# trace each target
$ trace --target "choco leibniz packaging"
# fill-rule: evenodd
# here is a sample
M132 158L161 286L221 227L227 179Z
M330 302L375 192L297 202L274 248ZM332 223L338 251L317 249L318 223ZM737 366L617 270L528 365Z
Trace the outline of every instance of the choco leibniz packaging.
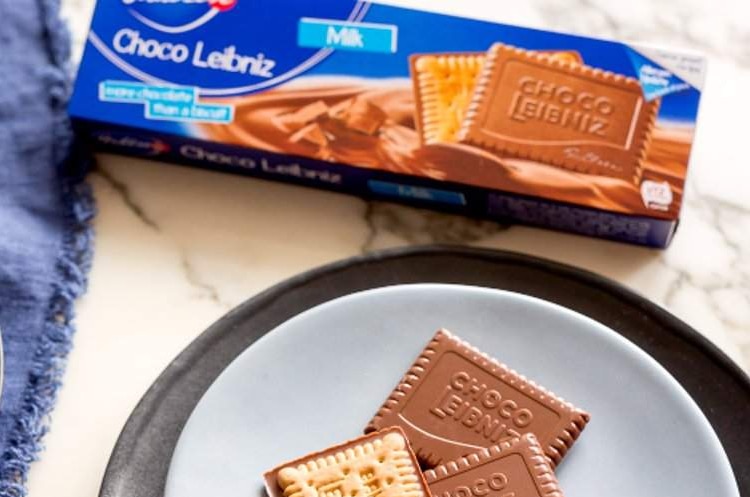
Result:
M524 223L656 247L667 246L677 226L706 63L700 55L647 46L572 36L369 2L278 0L98 0L69 111L79 131L99 150L140 156L390 200L472 216Z

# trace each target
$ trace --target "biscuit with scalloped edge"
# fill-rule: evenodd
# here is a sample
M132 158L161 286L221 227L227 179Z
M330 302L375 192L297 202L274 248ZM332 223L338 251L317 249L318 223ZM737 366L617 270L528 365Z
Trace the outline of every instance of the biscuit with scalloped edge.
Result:
M496 444L503 440L533 432L553 466L558 463L576 440L590 418L589 414L547 390L445 330L439 330L425 348L367 426L365 433L391 426L400 426L406 434L420 461L428 468Z
M416 459L402 431L397 427L392 427L301 458L282 465L265 474L267 488L271 497L430 497Z

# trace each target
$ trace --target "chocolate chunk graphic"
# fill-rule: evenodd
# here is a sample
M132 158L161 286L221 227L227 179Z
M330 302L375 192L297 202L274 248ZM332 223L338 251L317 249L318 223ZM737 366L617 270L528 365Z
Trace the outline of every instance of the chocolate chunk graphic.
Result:
M589 415L444 330L439 330L365 429L366 433L393 425L402 427L421 462L430 467L471 453L496 444L503 440L531 433L535 435L553 466L561 460L589 420Z
M309 124L314 122L327 115L329 108L322 100L318 100L298 109L293 112L284 114L277 116L274 120L277 125L285 131L290 132L294 132L303 128Z
M302 128L290 136L289 140L294 143L299 142L305 142L322 147L326 146L329 141L324 131L318 123L312 123Z
M340 113L340 117L349 129L357 131L367 135L374 135L381 127L387 118L386 114L381 108L364 98L357 97L349 101L352 103Z

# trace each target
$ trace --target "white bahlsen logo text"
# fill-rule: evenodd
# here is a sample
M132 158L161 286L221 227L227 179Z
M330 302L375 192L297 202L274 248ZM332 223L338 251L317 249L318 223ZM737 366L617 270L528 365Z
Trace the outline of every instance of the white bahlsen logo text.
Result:
M123 5L144 4L208 4L210 8L222 11L230 9L236 4L237 0L122 0Z
M205 24L215 17L216 15L231 9L235 6L238 0L121 0L123 4L129 8L130 14L142 23L153 29L166 33L173 34L185 33L195 29ZM164 23L164 22L151 18L148 13L148 9L139 9L140 5L147 6L167 6L171 7L205 5L205 9L197 9L200 11L197 16L179 24Z

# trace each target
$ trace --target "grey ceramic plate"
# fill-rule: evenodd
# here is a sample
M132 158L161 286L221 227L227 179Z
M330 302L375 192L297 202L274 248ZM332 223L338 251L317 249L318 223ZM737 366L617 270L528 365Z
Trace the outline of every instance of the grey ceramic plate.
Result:
M357 435L437 328L443 326L592 413L592 420L557 471L565 493L581 497L614 497L686 495L739 496L738 490L727 458L714 431L689 395L656 361L620 335L583 315L541 300L510 292L455 285L404 285L368 291L336 299L305 312L275 328L236 358L209 388L192 413L175 448L166 483L166 497L242 497L262 495L261 472L279 463Z

